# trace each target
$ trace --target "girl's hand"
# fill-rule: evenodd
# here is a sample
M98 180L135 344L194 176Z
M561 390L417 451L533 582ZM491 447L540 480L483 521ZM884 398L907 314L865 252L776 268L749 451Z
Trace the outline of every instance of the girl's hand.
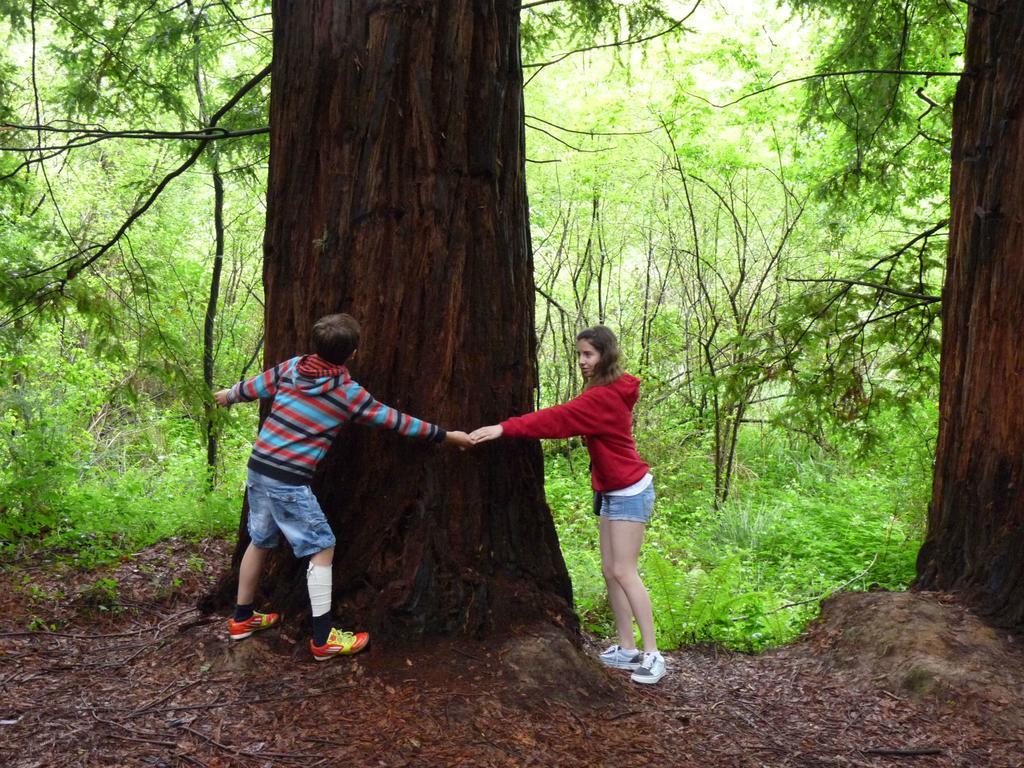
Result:
M500 424L498 425L484 426L470 433L469 438L474 445L493 440L501 437L503 433L503 428Z
M217 405L221 407L227 407L230 405L227 398L230 390L224 389L214 393L213 397Z

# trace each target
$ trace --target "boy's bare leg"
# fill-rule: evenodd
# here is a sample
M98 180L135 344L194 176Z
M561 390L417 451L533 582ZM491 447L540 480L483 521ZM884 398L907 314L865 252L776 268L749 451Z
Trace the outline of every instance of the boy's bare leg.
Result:
M250 605L254 602L256 588L266 556L270 550L258 547L250 542L244 554L240 565L237 598L237 605Z
M334 547L329 547L311 556L310 560L314 565L321 566L331 566L333 561Z

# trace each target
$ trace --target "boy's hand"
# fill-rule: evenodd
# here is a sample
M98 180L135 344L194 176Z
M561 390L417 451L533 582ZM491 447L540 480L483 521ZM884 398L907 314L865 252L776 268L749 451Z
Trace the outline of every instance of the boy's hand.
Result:
M218 406L223 407L227 407L230 405L228 401L228 397L229 389L224 389L219 391L215 392L213 396Z
M456 445L461 450L465 450L473 446L469 436L464 431L447 431L445 438L445 443Z
M468 436L472 445L477 445L481 443L493 440L501 437L503 433L503 427L499 424L495 425L481 427L474 431Z

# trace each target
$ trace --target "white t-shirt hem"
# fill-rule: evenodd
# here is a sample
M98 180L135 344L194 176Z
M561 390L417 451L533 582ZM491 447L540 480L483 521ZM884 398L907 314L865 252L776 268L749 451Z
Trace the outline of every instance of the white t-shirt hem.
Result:
M604 492L604 495L611 496L633 496L642 492L648 488L654 480L652 474L648 472L645 476L635 483L625 488Z

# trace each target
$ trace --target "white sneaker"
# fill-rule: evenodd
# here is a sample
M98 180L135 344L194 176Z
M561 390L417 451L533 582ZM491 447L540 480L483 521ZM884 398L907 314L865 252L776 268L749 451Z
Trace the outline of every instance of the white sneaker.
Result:
M635 670L639 667L642 660L642 653L636 649L623 649L617 645L612 645L599 656L600 661L606 666L619 669Z
M666 674L666 665L662 655L656 651L649 653L644 653L642 661L636 668L631 677L632 681L643 684L654 684L661 680Z

